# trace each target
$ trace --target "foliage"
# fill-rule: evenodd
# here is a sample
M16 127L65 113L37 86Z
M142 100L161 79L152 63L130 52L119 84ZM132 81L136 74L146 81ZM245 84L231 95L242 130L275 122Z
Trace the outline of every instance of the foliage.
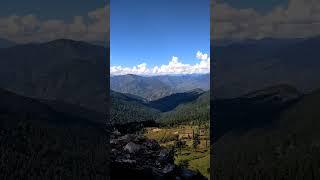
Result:
M123 94L115 92L111 92L111 123L116 124L123 124L131 122L153 121L155 120L159 113L157 110L150 108L146 106L139 100L132 97L128 97L128 95Z
M207 124L210 120L210 94L211 93L207 92L203 94L197 99L189 103L179 105L178 107L171 111L166 113L163 113L159 119L157 120L164 126L177 126L183 124L188 124L192 123L194 125L200 125Z
M192 145L194 149L197 149L197 147L200 143L200 139L199 134L195 133L193 137L193 144Z
M106 143L108 140L105 124L100 121L96 121L95 117L99 117L88 111L83 111L83 108L78 108L71 106L74 112L70 113L66 111L61 112L59 108L53 108L51 104L60 105L55 103L47 103L34 99L24 97L5 91L0 90L0 127L0 175L1 179L11 180L17 179L104 179L108 177L109 171L108 167L109 163L109 148ZM64 103L63 107L68 107Z
M214 179L224 179L228 180L235 179L256 179L267 180L272 179L277 180L306 179L315 180L320 178L320 174L319 170L320 166L320 143L320 135L319 131L320 125L319 121L320 115L317 107L320 105L320 95L319 91L303 97L302 99L283 110L276 118L272 119L274 123L270 126L264 126L240 133L229 132L217 140L214 145L214 164L212 172Z

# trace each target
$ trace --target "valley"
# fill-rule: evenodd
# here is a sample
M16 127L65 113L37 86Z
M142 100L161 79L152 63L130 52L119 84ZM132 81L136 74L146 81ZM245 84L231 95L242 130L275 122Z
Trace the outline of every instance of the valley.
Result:
M167 160L168 165L162 167L161 176L170 176L170 173L183 174L187 174L188 178L196 179L197 174L203 177L199 179L209 178L210 166L210 140L209 125L210 118L209 114L210 110L210 92L201 89L190 81L189 87L193 87L195 89L183 91L174 91L175 88L171 85L167 85L167 80L162 83L168 86L172 91L165 96L161 97L163 93L159 92L159 98L154 100L147 99L147 97L140 97L138 92L130 91L136 94L128 94L127 91L116 92L113 88L111 92L111 122L114 128L114 133L120 135L120 139L129 135L147 139L144 141L155 141L158 147L169 150L173 155L171 160ZM157 87L153 84L148 82L153 79L163 79L166 77L148 77L147 80L143 77L135 75L128 75L131 85L135 84L134 87L139 86L139 89L145 89L145 85L154 92L163 91ZM137 169L137 166L152 166L138 161L135 156L147 156L149 155L139 154L143 151L139 151L134 153L130 153L130 157L126 161ZM143 149L145 146L138 141L134 141L134 147L139 147ZM192 79L192 77L186 76L176 77L173 78L182 81L185 77ZM120 144L116 143L110 147L116 151L116 147ZM172 167L171 171L166 171L164 167ZM197 79L201 76L208 76L206 75L193 76ZM151 171L151 174L156 174L160 172ZM157 157L154 162L161 162ZM125 150L119 154L126 154ZM119 140L110 140L117 143ZM145 83L140 83L142 78ZM139 80L132 80L132 77ZM127 79L121 82L128 82ZM207 84L210 81L205 80ZM152 150L143 150L147 152ZM181 173L186 171L190 173ZM188 84L186 79L185 85ZM205 84L205 82L199 82L200 83ZM125 79L125 76L120 77ZM125 83L120 86L125 86ZM128 141L127 145L131 144ZM119 77L112 77L115 79ZM123 164L120 166L127 166Z
M113 76L109 78L105 73L109 66L105 60L109 55L109 47L103 47L85 42L66 39L59 39L48 42L11 45L7 43L0 50L0 55L3 59L0 63L0 94L1 98L0 107L0 140L3 145L0 149L3 155L1 161L10 163L2 173L8 179L16 179L20 177L49 179L48 177L67 179L71 177L81 177L99 179L109 176L120 176L124 173L111 174L114 172L121 172L124 168L138 176L142 166L150 170L151 174L143 172L139 175L151 177L175 177L199 179L204 178L203 174L185 167L178 167L174 161L173 149L160 145L156 140L148 139L144 130L148 127L166 128L166 114L177 114L177 118L168 119L169 124L176 124L175 127L182 123L178 120L179 109L198 107L198 99L208 92L208 81L209 75L178 76L172 77L163 76L155 79L130 75L124 76L130 80L113 81ZM110 98L106 94L106 89L110 79L112 88L115 82L127 82L133 85L121 86L120 91L110 90ZM137 147L141 149L137 154L122 150L126 147L131 150ZM23 170L17 172L15 167L22 167ZM110 104L112 108L106 113L106 109ZM183 120L187 125L192 121L188 120ZM112 133L116 128L120 133ZM110 146L108 141L116 143ZM123 89L123 87L130 87L130 89ZM134 161L138 164L130 164ZM135 147L132 143L139 145Z

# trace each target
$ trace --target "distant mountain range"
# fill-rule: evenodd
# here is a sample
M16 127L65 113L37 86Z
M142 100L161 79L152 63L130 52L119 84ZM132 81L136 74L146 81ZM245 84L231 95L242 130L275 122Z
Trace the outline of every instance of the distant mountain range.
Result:
M295 87L302 92L307 93L319 88L320 76L318 69L319 65L320 65L318 48L320 44L320 37L312 37L314 38L302 39L275 39L269 38L258 40L248 40L239 42L235 42L221 46L216 46L211 48L212 61L213 85L214 96L218 98L228 98L237 97L255 90L260 89L280 83L288 84Z
M181 109L188 109L188 111L192 113L189 117L184 117L180 116L179 122L183 123L190 122L197 119L189 119L196 116L199 118L196 114L206 111L208 116L207 116L201 120L209 122L209 103L210 99L208 93L210 78L209 74L195 75L178 75L172 76L168 75L158 76L141 76L130 74L127 75L113 76L110 77L111 83L111 123L121 124L122 123L144 122L155 121L162 124L170 124L178 122L171 117L177 117L181 114L187 114L186 112L182 112ZM208 106L201 111L197 107L196 103L201 96L206 101ZM167 116L170 114L176 114L173 116ZM206 93L206 97L202 95Z
M0 49L0 87L25 96L41 99L50 99L64 101L70 103L77 104L96 111L105 112L105 100L107 72L108 66L106 59L109 55L109 50L100 46L92 45L88 43L64 39L60 39L46 43L18 45L8 48Z
M129 93L138 96L142 97L148 101L152 101L177 93L181 93L194 90L198 88L204 90L208 90L210 87L210 74L196 75L186 75L172 76L168 75L158 76L148 76L148 77L129 74L127 75L111 76L110 81L112 90L123 93Z
M173 92L170 86L157 79L150 77L146 77L130 74L129 75L117 76L112 76L110 79L110 86L112 90L123 93L129 93L134 95L139 96L148 100L152 100L167 96L173 93Z
M0 56L2 59L0 63L0 87L25 97L39 99L60 111L68 109L69 113L73 111L87 117L95 114L85 112L90 111L100 113L105 113L106 103L108 103L108 99L106 95L106 90L109 81L107 72L108 66L106 59L109 55L109 48L104 47L83 42L66 39L60 39L49 42L25 44L0 49ZM128 119L128 121L135 121L156 120L153 118L163 111L170 111L181 104L195 100L204 92L198 89L209 90L209 74L203 75L154 76L150 77L146 77L134 75L112 76L110 80L111 82L111 101L113 108L111 112L113 118L112 122L124 123ZM83 108L82 110L73 109L79 106ZM72 104L76 107L69 105Z

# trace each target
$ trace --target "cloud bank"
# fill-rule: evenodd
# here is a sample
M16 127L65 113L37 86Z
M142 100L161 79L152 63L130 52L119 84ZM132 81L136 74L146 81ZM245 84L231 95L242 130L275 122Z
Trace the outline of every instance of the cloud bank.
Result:
M259 39L268 37L277 38L303 38L320 35L320 4L318 0L289 0L288 7L274 7L274 9L267 13L263 14L251 8L243 9L236 9L227 4L220 1L215 0L211 5L211 39Z
M0 17L0 38L4 38L18 43L37 42L41 42L64 38L77 40L84 41L102 41L106 38L109 39L108 35L110 30L109 29L109 12L110 10L109 5L89 12L85 15L81 16L74 16L72 22L66 22L63 20L56 19L40 20L40 18L35 15L31 14L23 16L14 15L6 17Z
M159 66L155 66L150 68L148 68L146 63L143 63L136 66L131 67L117 66L111 66L110 71L111 75L123 75L127 74L148 75L164 75L185 74L198 74L209 73L210 71L210 56L199 51L198 51L195 56L198 60L198 63L194 64L185 64L180 61L178 57L174 56L172 56L171 60L168 64Z

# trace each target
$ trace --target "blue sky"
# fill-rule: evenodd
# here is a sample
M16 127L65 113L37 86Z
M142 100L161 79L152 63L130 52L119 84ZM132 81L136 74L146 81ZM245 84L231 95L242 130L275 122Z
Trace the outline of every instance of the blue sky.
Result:
M209 0L137 0L113 0L110 4L110 10L111 14L110 21L110 30L111 66L120 66L131 67L142 63L146 63L148 67L159 66L166 64L175 56L185 64L193 64L199 61L196 57L197 50L203 53L209 53L210 39L210 11Z

